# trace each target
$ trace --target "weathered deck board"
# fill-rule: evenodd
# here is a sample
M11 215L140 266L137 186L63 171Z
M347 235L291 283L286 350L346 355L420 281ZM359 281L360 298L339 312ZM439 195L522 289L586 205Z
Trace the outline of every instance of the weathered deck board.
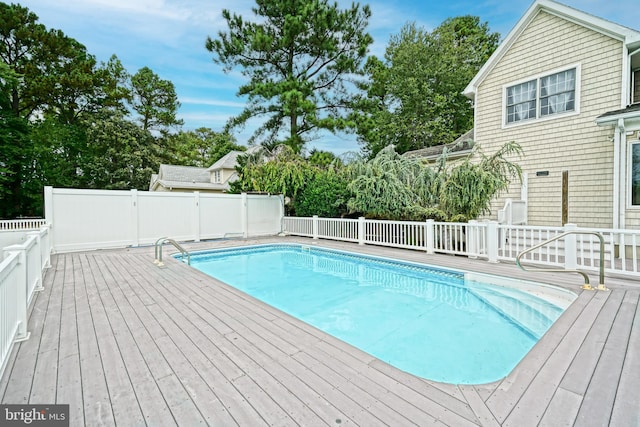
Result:
M640 302L635 306L635 315L633 321L628 344L625 354L625 358L611 417L611 425L632 426L640 425L640 413L637 394L638 387L638 383L637 379L640 378ZM639 292L635 292L636 302L640 297Z
M539 420L542 416L562 378L578 351L591 327L591 323L595 320L604 305L600 302L611 302L610 307L615 309L619 301L615 300L618 294L610 295L602 293L593 298L583 312L583 321L575 323L543 365L529 385L526 392L502 424L506 426L519 426L534 420Z
M36 295L29 324L31 338L15 347L0 386L0 400L4 403L70 403L73 425L307 425L508 425L584 425L583 419L611 425L637 425L640 418L635 392L640 386L640 290L624 280L611 292L584 292L508 377L491 385L463 386L435 383L407 374L355 348L168 257L165 269L154 266L151 248L55 255L45 277L44 290ZM327 246L441 265L523 278L529 275L508 265L491 265L462 258L427 255L419 252L323 242ZM192 244L196 247L244 244L251 241ZM546 274L550 283L566 284L567 276ZM578 290L571 279L568 288Z
M604 425L608 423L611 417L611 411L614 405L619 381L622 370L632 325L638 303L637 293L626 291L624 295L624 299L620 305L608 335L600 338L606 341L603 349L600 354L599 360L588 388L585 392L583 402L577 417L577 422L582 423L588 422L597 425Z

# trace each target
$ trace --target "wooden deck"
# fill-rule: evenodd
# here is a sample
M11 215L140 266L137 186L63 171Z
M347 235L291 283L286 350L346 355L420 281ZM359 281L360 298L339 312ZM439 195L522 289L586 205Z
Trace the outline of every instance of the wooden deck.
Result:
M0 384L1 403L70 404L71 425L165 426L349 425L552 426L640 426L640 309L640 284L608 277L609 292L581 291L578 298L508 377L489 385L461 386L435 383L407 374L353 347L170 258L163 269L153 265L153 247L54 255L43 289L34 300L29 325L30 339L16 346ZM578 292L579 276L524 273L510 265L470 260L466 258L331 242L279 238L259 241L298 241L441 265L562 284ZM196 248L255 243L251 241L224 241L189 245Z

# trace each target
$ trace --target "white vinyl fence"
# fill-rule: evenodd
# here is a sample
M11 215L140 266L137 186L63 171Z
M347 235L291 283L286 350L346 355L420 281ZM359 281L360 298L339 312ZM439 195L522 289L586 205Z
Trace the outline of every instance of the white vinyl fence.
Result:
M42 289L43 270L50 265L50 235L48 226L43 226L37 231L24 231L25 236L24 243L5 247L0 265L0 378L5 368L6 363L15 342L27 339L29 334L27 330L28 318L28 309L35 292ZM0 220L0 225L6 222Z
M290 235L355 242L364 244L420 250L430 253L444 253L486 259L490 262L513 261L520 252L568 231L589 233L596 232L604 236L604 263L606 272L640 277L640 230L621 230L581 228L568 223L565 227L542 227L500 224L493 222L446 223L429 220L424 222L368 220L364 218L344 219L309 217L284 217L283 222L283 233ZM591 234L570 234L524 255L521 259L525 263L573 269L598 270L600 259L600 245L598 237Z
M249 237L278 234L281 230L281 220L283 216L283 198L278 195L262 195L162 192L64 189L45 187L45 217L51 228L53 248L56 252L152 244L161 237L168 237L178 241L198 241L205 239L232 237Z

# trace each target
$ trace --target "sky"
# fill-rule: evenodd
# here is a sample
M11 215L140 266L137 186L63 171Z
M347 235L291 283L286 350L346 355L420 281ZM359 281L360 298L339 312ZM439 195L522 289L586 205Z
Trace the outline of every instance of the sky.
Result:
M36 14L47 28L57 28L86 46L89 53L95 56L99 62L106 62L114 53L131 75L146 65L162 78L174 83L181 106L177 115L184 120L183 130L207 127L220 132L229 118L239 114L245 105L245 100L236 96L238 88L246 81L238 69L225 74L221 66L213 62L213 55L204 47L207 36L215 38L219 31L228 29L221 13L224 8L242 16L246 20L254 16L251 10L256 0L1 0L10 3L18 3ZM413 22L430 31L437 27L447 18L465 15L475 15L488 24L491 31L505 37L532 4L532 0L374 0L358 2L370 6L372 13L368 29L374 40L369 53L382 58L391 35L398 34L404 23ZM616 0L614 8L612 0L562 0L563 4L640 31L640 8L637 0ZM334 135L323 132L307 144L306 149L326 150L339 154L360 149L354 135ZM238 143L244 145L259 123L250 121L245 128L234 133ZM352 0L337 0L342 9L349 7Z

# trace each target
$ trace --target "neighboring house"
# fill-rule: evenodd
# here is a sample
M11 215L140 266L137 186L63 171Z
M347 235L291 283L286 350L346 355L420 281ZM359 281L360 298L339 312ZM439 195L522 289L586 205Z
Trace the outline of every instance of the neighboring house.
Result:
M211 175L207 168L184 166L162 164L159 169L159 173L152 175L150 184L149 191L183 191L222 192L229 188L227 184L226 188L222 183L211 183Z
M228 191L231 183L237 179L237 173L235 169L237 162L237 157L244 153L240 151L231 151L215 163L210 168L204 168L161 164L158 174L153 174L150 183L149 191L187 191L216 192L220 193Z
M465 156L471 153L474 145L473 136L473 130L470 130L449 144L444 144L405 152L403 155L409 157L419 157L428 160L435 160L439 158L446 148L447 158L454 159Z
M586 227L621 228L640 229L640 32L616 24L549 0L536 0L463 92L473 100L475 112L473 140L487 153L493 153L507 141L515 141L523 147L524 156L518 161L526 175L522 188L518 181L492 205L493 219L508 198L526 200L529 225L559 225L573 223Z

